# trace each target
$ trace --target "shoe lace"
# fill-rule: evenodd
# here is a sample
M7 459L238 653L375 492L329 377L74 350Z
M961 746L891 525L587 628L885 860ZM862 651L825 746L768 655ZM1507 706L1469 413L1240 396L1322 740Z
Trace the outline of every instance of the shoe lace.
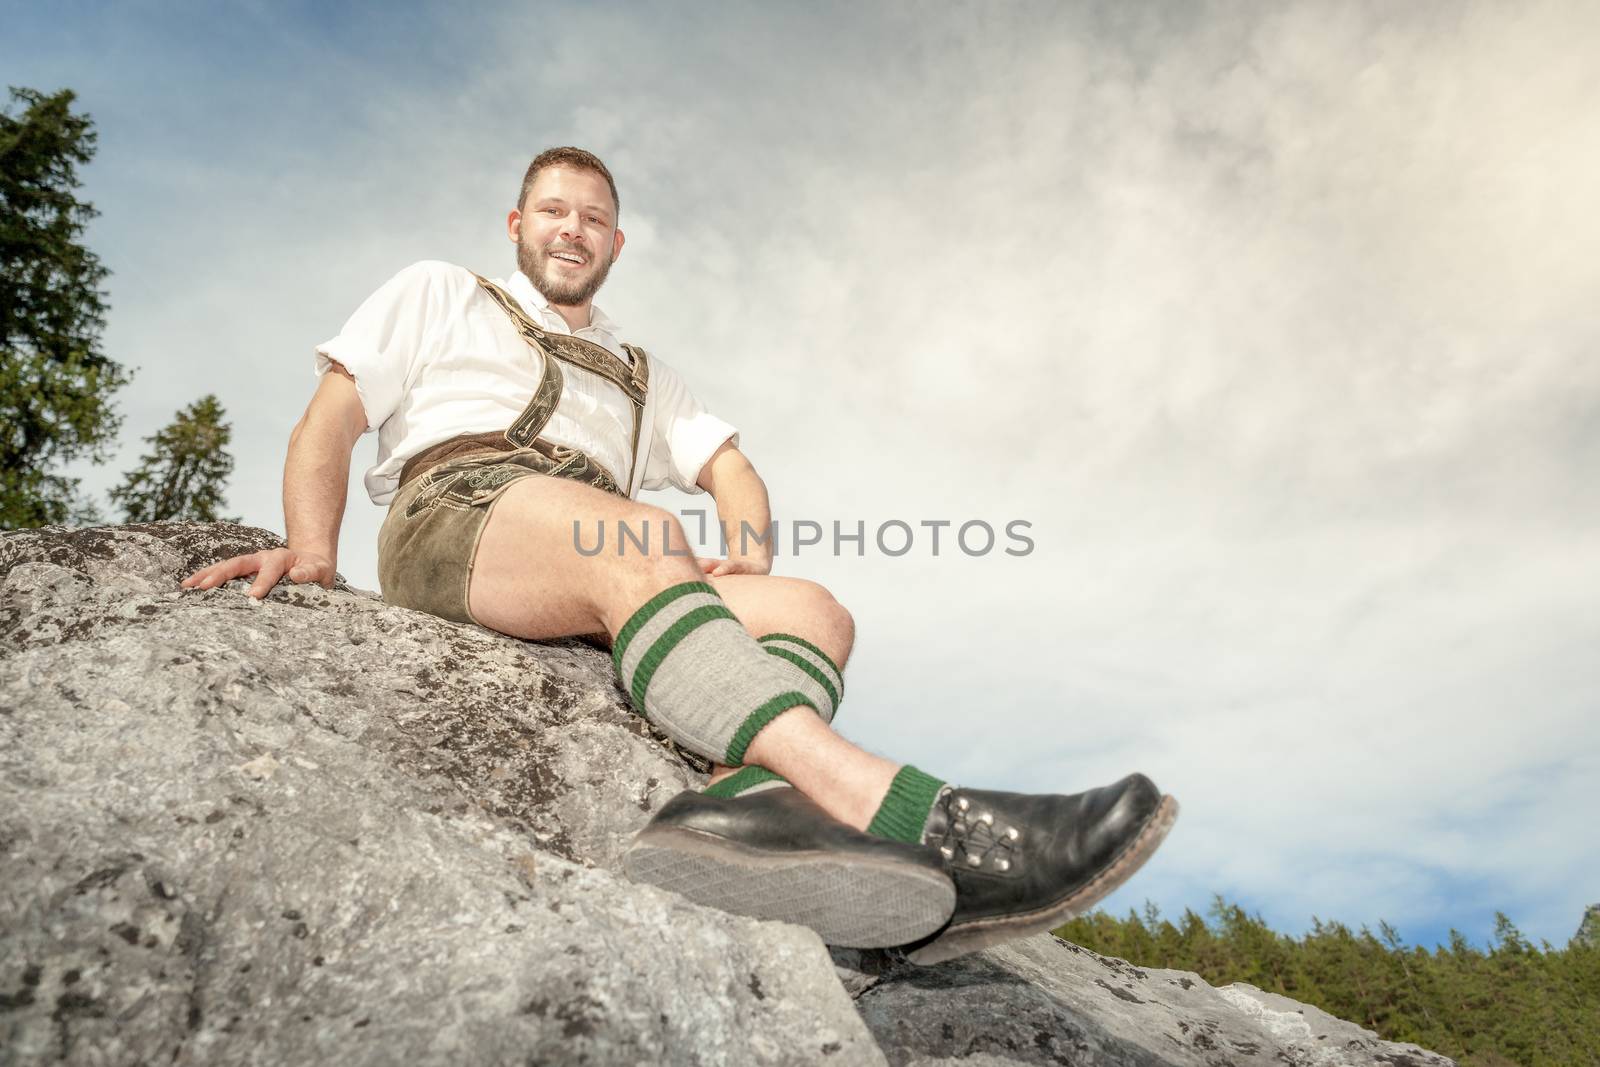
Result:
M945 815L943 832L935 842L945 860L956 866L974 870L987 866L999 872L1008 871L1016 861L1015 849L1021 839L1021 831L1015 827L1002 827L997 824L992 812L975 807L968 798L952 790L943 794L938 801Z

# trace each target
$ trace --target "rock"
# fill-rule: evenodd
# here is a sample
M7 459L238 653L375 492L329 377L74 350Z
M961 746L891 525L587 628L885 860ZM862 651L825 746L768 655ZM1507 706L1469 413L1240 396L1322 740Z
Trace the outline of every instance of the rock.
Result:
M1587 908L1573 939L1574 944L1590 947L1600 946L1600 904L1593 904Z
M0 537L0 1062L11 1063L406 1063L987 1064L1448 1063L1244 985L1214 990L1191 975L1136 968L1042 936L923 970L887 953L828 951L809 930L729 916L627 881L613 870L629 838L667 798L704 780L693 764L629 710L604 653L577 642L528 643L392 607L361 589L280 586L258 604L239 581L214 591L180 591L179 578L216 559L281 543L267 531L222 524L152 524L128 527L16 531Z
M139 1063L883 1063L814 933L703 909L603 870L660 802L699 779L628 712L603 654L572 642L540 647L403 611L359 590L281 587L259 605L232 588L182 593L175 583L194 566L276 541L262 531L155 524L119 529L29 531L0 538L0 1058L12 1062Z
M842 971L874 971L871 986L858 995L857 1005L892 1065L945 1063L1070 1064L1076 1067L1182 1065L1292 1065L1296 1067L1448 1067L1453 1061L1410 1045L1392 1043L1311 1007L1239 983L1216 990L1193 973L1140 967L1095 953L1049 935L1039 935L926 969L895 963L882 953L862 953L860 962L835 958Z

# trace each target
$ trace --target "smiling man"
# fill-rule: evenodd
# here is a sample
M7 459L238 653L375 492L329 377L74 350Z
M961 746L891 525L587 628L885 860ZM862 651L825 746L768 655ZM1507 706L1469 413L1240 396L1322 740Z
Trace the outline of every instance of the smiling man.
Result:
M508 215L508 234L517 244L517 262L523 278L534 279L536 289L553 307L574 309L564 317L575 331L592 327L595 310L591 303L624 245L624 232L615 225L617 196L596 196L596 185L583 170L560 165L547 165L526 175L521 192L521 207ZM568 219L575 210L580 218L569 234Z
M739 447L739 431L704 408L669 365L619 338L619 327L591 302L624 248L616 184L601 160L578 148L553 148L531 161L506 224L519 271L496 281L440 261L413 264L379 288L315 354L320 386L291 436L283 483L288 547L222 561L184 579L184 587L204 589L253 574L250 596L265 597L281 578L332 586L350 454L361 433L378 431L378 459L364 479L372 500L389 508L379 539L379 577L389 602L530 640L582 634L610 648L617 675L637 711L684 747L716 763L708 788L673 797L640 834L624 860L631 876L735 912L808 924L833 945L906 947L912 960L929 963L1058 924L1104 897L1150 857L1176 817L1176 804L1140 774L1076 795L1030 795L967 789L859 749L831 729L855 632L850 614L815 582L771 576L770 542L739 538L744 525L764 531L771 520L766 486ZM694 559L675 516L636 501L640 491L668 487L712 494L731 549L728 559ZM580 552L575 529L665 531L635 551Z

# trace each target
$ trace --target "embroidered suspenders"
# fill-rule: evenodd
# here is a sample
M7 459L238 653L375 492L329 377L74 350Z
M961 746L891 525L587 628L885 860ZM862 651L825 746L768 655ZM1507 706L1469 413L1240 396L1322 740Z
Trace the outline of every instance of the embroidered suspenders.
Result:
M530 449L556 464L549 472L576 477L626 498L639 460L639 447L649 380L649 357L641 347L623 344L634 361L632 368L603 346L569 335L547 331L528 318L514 298L490 280L474 275L481 289L505 312L521 337L544 356L542 376L529 403L506 431L462 434L421 451L406 462L399 477L402 487L425 472L444 469L443 463L472 454L510 449L522 451L531 464ZM597 463L577 449L552 444L538 437L555 411L564 389L561 361L589 371L620 388L632 405L634 418L630 469L620 485Z
M521 336L544 356L542 377L529 404L505 432L507 439L518 448L528 447L555 411L565 384L557 362L565 362L591 372L620 388L631 403L633 410L633 432L629 479L632 464L637 462L649 376L649 360L644 350L633 345L623 345L634 360L632 367L601 345L574 336L547 331L529 319L513 297L492 281L475 274L479 287L504 310Z

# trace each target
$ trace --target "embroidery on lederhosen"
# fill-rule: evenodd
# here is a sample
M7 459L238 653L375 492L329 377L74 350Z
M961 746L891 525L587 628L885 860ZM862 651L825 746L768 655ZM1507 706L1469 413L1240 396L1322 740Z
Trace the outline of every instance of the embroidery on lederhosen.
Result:
M421 488L406 508L407 519L437 507L446 507L459 510L482 506L496 497L510 484L530 471L551 476L568 478L617 495L623 495L611 473L580 450L556 445L553 457L533 449L522 449L489 462L481 455L441 463L420 476Z
M639 391L639 399L635 402L634 413L635 421L634 426L633 449L630 460L629 485L633 485L634 466L639 464L640 458L638 453L647 393L649 384L649 358L645 349L624 342L620 342L633 359L634 378Z
M553 476L576 480L618 495L625 495L609 471L602 465L580 450L560 445L554 445L555 464L547 473ZM543 455L535 451L532 455Z
M406 514L409 518L438 507L463 510L485 503L527 470L523 465L506 462L485 465L481 456L440 463L421 475L421 488L408 505Z
M647 353L635 346L624 345L635 361L632 369L603 346L567 335L549 333L530 320L510 295L488 279L475 275L482 289L507 313L520 336L543 355L541 378L529 403L505 433L506 441L517 449L498 462L485 465L482 458L470 456L437 465L422 475L422 487L407 507L407 518L439 506L464 509L488 503L526 470L558 477L566 477L621 496L627 495L609 471L576 448L550 443L552 457L530 447L556 410L565 386L558 361L573 363L618 386L632 403L634 418L633 454L635 462L649 377Z
M629 479L631 485L632 464L637 462L639 443L643 428L643 414L649 386L649 361L647 353L636 345L622 345L634 360L631 366L603 346L575 336L547 331L532 321L509 293L490 280L474 274L482 290L492 298L511 319L520 336L544 355L547 368L555 360L564 361L595 374L619 388L632 404L634 420ZM531 405L506 434L517 447L525 447L542 428L554 410L554 404L529 432Z

